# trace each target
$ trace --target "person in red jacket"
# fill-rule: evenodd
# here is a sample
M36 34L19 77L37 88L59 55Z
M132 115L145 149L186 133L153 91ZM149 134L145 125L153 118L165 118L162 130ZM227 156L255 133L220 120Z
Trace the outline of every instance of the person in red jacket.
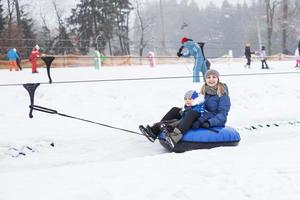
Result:
M39 51L40 47L37 45L36 44L32 51L29 57L29 61L31 62L32 66L32 73L38 73L37 68L37 64L36 62L38 57L42 56L41 55Z

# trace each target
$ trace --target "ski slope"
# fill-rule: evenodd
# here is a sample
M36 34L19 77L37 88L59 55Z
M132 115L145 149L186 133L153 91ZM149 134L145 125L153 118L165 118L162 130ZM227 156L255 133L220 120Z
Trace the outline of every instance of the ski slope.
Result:
M28 93L20 84L42 82L35 93L35 104L57 110L58 112L133 131L138 131L138 125L157 122L173 106L182 106L184 93L191 89L199 90L201 83L192 83L192 78L186 78L149 80L60 83L65 81L149 78L154 77L172 77L191 76L192 64L172 65L159 65L153 69L147 66L105 67L98 70L91 68L54 68L51 73L54 84L48 84L46 69L42 68L38 74L31 74L29 68L19 72L0 71L0 90L1 94L0 117L0 200L45 200L62 199L66 200L127 199L159 200L172 199L176 200L197 199L219 200L225 198L233 200L260 200L270 199L283 200L300 198L300 123L296 122L300 120L300 71L295 70L293 61L279 61L269 62L271 70L260 70L260 62L253 62L252 69L245 69L242 62L224 62L212 63L212 67L221 73L221 81L228 84L232 105L226 124L239 130L242 139L238 147L224 147L207 150L199 150L178 154L166 152L158 142L152 143L142 136L56 115L34 111L32 120L28 116L30 103ZM10 146L37 145L45 141L54 141L55 148L44 144L38 147L36 152L30 152L25 156L12 157L7 155L7 150ZM255 130L246 129L252 126L259 127Z

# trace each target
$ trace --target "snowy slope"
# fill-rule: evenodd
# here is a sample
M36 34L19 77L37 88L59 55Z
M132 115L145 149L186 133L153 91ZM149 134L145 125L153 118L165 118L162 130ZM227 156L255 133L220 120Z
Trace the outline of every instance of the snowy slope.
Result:
M234 200L247 199L300 199L300 161L299 157L300 149L300 124L290 125L287 121L299 121L300 95L299 73L287 74L251 75L257 73L298 72L293 66L294 62L270 62L271 70L265 71L259 69L259 63L253 63L253 69L243 69L243 63L220 63L212 65L223 75L220 80L228 84L232 103L227 124L238 129L242 138L239 147L227 147L187 152L182 154L168 153L157 142L153 144L141 136L59 116L33 111L34 119L29 119L29 97L26 90L21 85L0 87L1 96L0 113L0 199L8 200L21 199L71 199L150 199L219 199L229 197ZM186 90L200 88L200 84L195 84L188 79L167 79L157 80L51 84L42 84L37 89L34 104L54 109L59 112L134 131L138 131L137 125L156 122L173 106L181 106L183 102L182 97ZM118 67L103 68L97 72L94 68L53 69L52 78L54 82L75 80L149 77L190 76L191 63L183 65L162 65L155 68L144 66ZM0 85L12 83L47 82L46 69L40 69L41 73L32 75L27 69L21 72L0 71ZM15 158L5 155L8 146L14 146L38 143L43 140L54 140L55 147L43 147L37 152ZM244 128L259 124L265 125L272 122L279 123L279 127L273 126L250 131Z

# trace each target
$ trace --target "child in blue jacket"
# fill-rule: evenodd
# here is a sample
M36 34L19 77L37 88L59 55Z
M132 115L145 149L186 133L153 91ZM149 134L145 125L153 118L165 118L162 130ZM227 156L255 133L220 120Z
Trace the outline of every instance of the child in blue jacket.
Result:
M146 125L146 127L140 125L139 128L144 135L152 142L154 142L160 132L162 131L166 133L166 139L172 139L175 143L179 142L185 132L189 130L192 126L195 121L205 112L204 105L203 103L204 99L203 95L199 95L195 90L191 90L186 92L184 96L184 108L174 107L163 117L161 121L156 123L152 126ZM169 136L172 135L172 138Z

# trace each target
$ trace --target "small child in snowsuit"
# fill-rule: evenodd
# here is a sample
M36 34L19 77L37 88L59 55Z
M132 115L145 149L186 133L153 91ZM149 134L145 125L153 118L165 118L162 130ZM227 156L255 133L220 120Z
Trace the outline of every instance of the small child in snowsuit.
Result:
M174 147L174 145L180 141L183 136L183 134L189 130L197 119L202 116L205 111L204 106L204 96L198 94L195 90L191 90L186 92L184 96L184 107L182 108L174 107L163 117L161 121L156 123L152 126L146 125L146 127L140 125L139 128L144 135L153 143L161 131L166 134L166 140L170 146Z
M266 62L267 58L265 48L263 45L261 48L261 51L258 53L260 53L260 57L262 64L262 69L269 69L269 68ZM266 67L264 67L265 64Z
M16 71L20 70L19 69L17 66L17 59L19 59L19 57L17 53L16 54L16 49L14 48L10 48L8 51L7 55L9 62L9 71L12 71L14 69Z
M31 62L32 66L32 73L38 73L37 68L37 58L41 56L41 55L39 51L40 47L37 45L35 45L35 46L31 52L31 53L29 57L29 61Z

